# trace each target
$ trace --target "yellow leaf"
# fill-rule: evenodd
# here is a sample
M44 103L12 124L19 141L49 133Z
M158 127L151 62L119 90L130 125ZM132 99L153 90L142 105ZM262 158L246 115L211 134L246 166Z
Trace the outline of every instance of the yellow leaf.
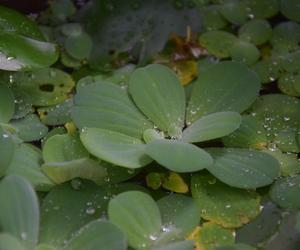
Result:
M196 78L198 74L198 69L197 64L196 62L192 60L187 60L189 61L180 61L172 62L171 66L178 76L183 86L186 85Z
M190 190L189 189L188 185L187 185L179 174L174 172L171 172L168 176L164 177L163 182L162 180L162 185L164 188L173 192L180 193L186 193Z

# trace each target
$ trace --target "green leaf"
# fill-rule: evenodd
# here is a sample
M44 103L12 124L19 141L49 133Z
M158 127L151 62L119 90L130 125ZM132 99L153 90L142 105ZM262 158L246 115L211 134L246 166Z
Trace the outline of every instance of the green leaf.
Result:
M221 111L231 111L242 112L248 108L255 100L257 98L260 87L260 83L256 74L240 63L232 62L222 62L210 67L196 80L189 103L187 111L187 124L192 123L204 115ZM243 98L239 98L241 93L243 93Z
M271 38L272 34L272 30L271 26L267 20L259 19L255 19L249 21L242 26L240 28L238 32L239 36L239 38L250 42L256 45L260 45L265 43Z
M191 185L192 195L200 209L200 213L202 218L220 225L227 228L239 227L255 218L260 212L260 197L255 193L240 189L230 187L218 181L214 177L207 175L203 175L197 174L192 177Z
M0 196L1 204L0 221L0 225L2 232L6 232L14 236L19 239L24 247L29 250L33 249L36 244L38 240L39 224L39 207L37 197L33 189L29 183L22 178L17 176L10 176L3 179L0 183Z
M28 144L20 144L15 147L15 151L11 162L6 172L6 175L17 175L23 177L33 185L36 190L40 191L47 191L53 187L54 183L43 173L41 169L42 155L40 150L36 147L32 145Z
M91 128L96 128L107 129L128 135L137 138L141 138L144 130L148 128L152 128L153 126L140 112L133 103L125 90L113 84L106 82L101 81L78 88L78 89L74 99L74 106L72 110L72 117L77 127L82 128L86 127Z
M119 166L131 168L138 168L144 166L148 164L152 161L145 153L145 144L140 140L136 138L123 134L103 129L87 128L81 133L80 137L83 144L88 151L92 154L101 159L117 165Z
M300 22L300 15L299 17L300 8L298 0L280 0L280 10L283 15L289 19L292 20L299 22Z
M285 208L298 209L300 208L300 201L299 197L300 185L300 175L294 175L296 176L287 177L280 179L277 180L272 186L270 190L270 196L273 201L281 207Z
M7 86L3 85L0 84L0 123L8 123L13 116L15 107L14 99L14 95L13 93Z
M289 128L279 132L274 138L274 144L275 142L277 146L282 152L295 153L299 153L300 151L300 147L298 144L298 142L297 137L299 133L297 130L298 129Z
M161 212L162 220L163 225L169 226L173 226L180 230L180 234L184 237L187 237L198 225L200 221L199 209L194 200L190 197L178 194L173 194L164 197L157 201L157 204Z
M245 3L235 0L226 1L226 2L220 6L219 10L222 15L231 23L233 24L240 25L246 22L248 18L248 15Z
M38 116L35 114L30 114L21 119L11 121L11 125L15 128L19 137L26 142L35 141L39 140L40 139L46 135L48 131L48 127L41 123Z
M87 58L89 55L93 45L90 37L87 33L83 32L81 34L68 36L65 41L65 48L67 52L68 53L74 58L78 60L81 60Z
M0 41L1 51L0 55L1 61L0 68L4 70L14 71L27 70L31 70L31 69L47 67L55 63L58 58L58 51L55 45L51 43L35 40L31 38L11 33L0 33Z
M129 85L129 91L134 101L138 107L159 129L168 133L172 137L178 137L181 135L181 131L184 125L185 109L185 96L183 87L182 87L178 78L172 70L162 65L157 65L149 65L143 68L138 69L134 71L131 77Z
M220 245L227 244L231 244L235 242L234 232L228 229L226 229L216 224L212 223L204 223L200 229L199 234L199 239L198 239L201 249L210 250L214 250Z
M224 31L214 30L216 31L208 31L204 33L200 36L200 44L206 48L210 54L211 54L219 58L225 58L230 56L230 55L229 51L232 45L237 38L232 34L228 32Z
M300 162L298 159L297 154L287 153L282 153L279 149L275 150L271 148L268 150L264 150L264 152L269 154L276 158L280 164L281 175L283 176L287 176L294 175L300 173Z
M54 183L59 184L73 179L77 177L94 181L96 184L100 185L104 184L106 180L107 174L105 170L99 163L94 160L87 158L81 158L81 159L59 162L48 162L42 165L42 170Z
M289 128L296 128L300 126L300 103L298 98L292 97L280 94L269 94L260 96L251 108L250 112L263 122L263 126L267 131L270 139L272 139L276 133L282 130Z
M197 146L179 141L171 140L166 140L155 140L151 142L146 145L146 154L163 166L173 171L180 172L194 172L208 167L214 163L210 155L205 151Z
M208 166L208 170L216 177L223 182L231 186L241 188L253 189L271 184L279 175L280 171L280 166L278 161L273 157L265 153L258 151L245 149L225 148L208 148L207 150L212 156L214 160L214 164Z
M262 83L265 84L275 81L279 76L280 74L281 67L280 63L276 60L271 58L266 58L268 59L261 60L256 63L252 68L259 77Z
M226 147L245 148L261 149L266 147L267 145L267 133L264 128L262 122L254 116L249 115L246 115L242 116L242 121L240 127L231 134L227 136L222 138L222 141Z
M127 250L127 244L126 239L124 235L120 229L113 224L107 221L101 221L97 220L91 222L83 227L77 232L75 234L63 249L64 250L80 250L84 249L95 250Z
M300 89L298 89L300 85L300 74L288 73L284 73L283 75L282 73L279 79L277 85L281 92L287 95L299 97L300 95Z
M3 250L24 250L23 246L22 245L18 239L9 234L5 233L1 233L0 236L0 249Z
M248 11L249 17L252 18L268 18L272 17L278 13L279 9L279 4L278 0L244 0L245 5L246 3L246 8Z
M1 18L0 25L0 29L1 33L4 32L14 33L35 39L40 40L44 40L44 36L43 35L39 29L38 25L31 19L24 15L12 9L7 8L3 6L0 6L0 14Z
M0 126L0 170L0 177L2 177L5 173L11 162L13 158L15 147L15 145L12 137L11 134L8 133Z
M83 146L77 134L73 135L67 134L63 134L61 135L55 135L49 138L45 143L43 147L43 158L45 162L45 163L52 162L60 162L69 161L82 158L85 158L89 156L89 154Z
M52 68L42 68L44 69L35 70L31 72L18 72L14 74L9 73L5 74L5 81L10 81L12 84L12 88L15 93L16 91L22 95L29 96L31 103L36 106L49 106L59 104L69 98L69 94L74 86L75 84L73 80L70 75L63 71L58 69Z
M192 143L196 142L200 142L214 139L222 137L227 135L233 132L239 128L241 121L241 117L238 113L234 112L217 112L205 116L197 120L183 131L182 140L186 142L190 142Z
M120 194L111 200L109 204L108 211L109 219L123 231L127 236L130 245L136 249L141 249L150 248L160 234L162 225L161 217L160 212L154 200L148 195L144 193L137 191L131 191Z
M273 30L273 34L271 39L270 41L274 49L280 52L287 52L292 51L298 49L298 45L300 40L300 25L295 22L290 21L286 22L282 22L277 25Z
M201 8L199 8L199 14L201 15L203 30L207 31L216 30L224 28L227 24L226 20L223 17L220 13L218 5L208 5Z
M230 49L229 50L230 55L233 61L244 63L247 65L252 65L258 60L260 56L260 52L257 48L256 46L249 42L239 39L234 41Z

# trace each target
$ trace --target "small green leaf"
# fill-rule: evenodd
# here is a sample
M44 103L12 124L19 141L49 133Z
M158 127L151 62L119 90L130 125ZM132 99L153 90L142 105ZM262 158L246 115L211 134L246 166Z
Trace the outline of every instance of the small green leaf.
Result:
M6 172L6 175L17 175L23 177L33 185L36 190L40 191L47 191L53 187L54 183L43 173L41 169L42 155L40 150L36 147L32 145L28 144L20 144L15 147L15 152L13 156L12 160Z
M196 81L192 92L187 111L187 124L192 123L204 115L216 112L225 111L231 111L242 112L246 110L255 100L257 98L260 87L259 79L256 74L240 63L234 62L222 62L208 68ZM243 93L243 98L239 98L241 93Z
M125 237L121 230L113 224L107 221L101 221L97 220L91 222L83 227L77 232L75 234L63 249L64 250L80 250L84 249L95 250L127 250L127 242Z
M287 177L280 179L277 180L272 186L270 190L270 196L273 201L280 206L284 208L299 209L300 207L300 200L299 196L300 188L300 175L294 175L296 176Z
M16 176L10 176L3 179L0 183L0 197L1 203L0 222L0 226L3 232L9 233L19 239L23 246L28 250L32 250L36 244L38 240L39 226L39 209L38 200L36 195L31 185L27 181L20 177Z
M160 212L154 200L148 195L144 193L137 191L131 191L120 194L111 200L109 204L108 211L109 219L121 229L127 236L130 245L136 249L141 249L150 248L157 238L161 233L162 222Z
M88 57L92 48L92 42L90 37L87 33L83 32L77 35L68 36L66 40L65 41L65 46L67 53L68 53L74 58L78 60L80 60L84 59Z
M208 31L204 33L200 36L200 44L205 47L208 51L208 52L217 57L221 58L225 58L230 56L230 55L229 51L232 45L237 38L232 34L228 32L216 30L214 31Z
M246 22L248 18L248 15L245 3L240 1L232 0L228 1L225 2L225 3L221 5L219 9L221 14L231 23L233 24L240 25Z
M14 99L14 95L13 93L7 86L0 84L0 123L8 123L11 119L13 117L15 106Z
M102 81L98 81L78 88L77 93L74 99L74 106L72 110L72 117L77 127L81 129L85 127L107 129L138 138L142 138L143 131L148 128L152 128L153 126L136 107L125 90L119 87L114 84Z
M134 101L141 111L161 130L168 133L170 136L179 137L184 124L185 110L185 96L183 87L182 87L178 78L172 70L162 65L157 65L149 65L143 68L138 69L134 71L131 77L129 87L129 91Z
M232 228L239 227L255 218L260 212L260 197L256 193L236 188L230 187L218 181L214 177L207 175L203 175L197 174L192 177L191 187L192 195L199 207L201 216L203 218L227 228Z
M299 133L297 130L297 129L292 128L288 128L288 129L283 130L276 134L274 138L274 143L276 143L277 147L283 152L295 153L299 153L300 151L300 147L298 144L298 142L297 137Z
M182 140L185 142L190 142L192 143L196 142L200 142L214 139L222 137L227 135L233 132L239 128L241 121L241 117L238 113L234 112L217 112L205 116L197 120L183 131Z
M205 6L199 9L202 20L203 29L206 31L216 30L224 28L227 24L226 20L223 17L220 13L218 5L207 5L209 6Z
M157 248L153 248L153 250L193 250L194 248L194 246L193 241L189 241L185 240L187 241L181 241L167 244Z
M103 129L89 128L83 131L80 136L82 142L86 149L92 154L99 158L122 167L134 168L138 168L144 166L148 164L152 161L145 153L145 144L140 140L136 138L123 134Z
M248 10L249 17L252 18L269 18L277 14L279 10L279 4L278 0L245 0L243 1L246 5L246 9Z
M219 246L214 250L255 250L257 249L253 247L242 243L237 243L235 244L227 244L223 246Z
M255 19L249 21L242 26L240 28L238 32L239 36L240 39L248 41L256 45L260 45L265 43L271 38L272 34L272 30L271 26L267 20L259 19Z
M23 246L22 245L18 239L9 234L5 233L1 233L0 236L0 249L3 250L24 250Z
M265 153L258 151L245 149L225 148L208 148L207 150L212 156L215 164L208 166L208 170L216 177L223 182L231 186L241 188L249 188L253 189L271 184L274 180L276 178L279 176L280 168L279 162L273 157Z
M155 140L151 142L146 145L146 154L147 154L156 161L163 166L173 171L180 172L194 172L203 169L212 165L213 161L210 155L205 151L197 146L179 141L171 140L166 140Z
M199 208L198 207L193 199L187 196L182 195L178 194L173 194L164 197L157 201L157 204L161 212L162 220L163 225L169 226L173 226L180 230L180 234L184 237L187 237L196 227L200 222Z

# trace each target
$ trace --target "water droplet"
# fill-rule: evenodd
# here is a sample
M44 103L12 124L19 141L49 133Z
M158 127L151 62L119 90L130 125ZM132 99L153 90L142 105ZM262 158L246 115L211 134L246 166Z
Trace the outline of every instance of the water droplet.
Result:
M22 240L26 240L27 238L27 233L26 232L22 232L21 235L20 235Z
M71 182L71 184L72 188L76 190L80 190L80 189L82 185L82 181L81 180L77 178L78 179L73 179Z
M149 239L153 241L155 241L158 237L154 235L149 235Z
M86 209L86 213L89 215L91 215L95 214L96 211L95 208L91 207L89 207Z
M14 59L14 57L10 56L11 57L7 57L8 62L9 61Z

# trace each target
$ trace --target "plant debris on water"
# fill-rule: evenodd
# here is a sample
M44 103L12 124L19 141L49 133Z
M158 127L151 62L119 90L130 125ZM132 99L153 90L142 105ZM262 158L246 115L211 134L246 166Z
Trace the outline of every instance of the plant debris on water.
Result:
M129 249L162 250L300 250L300 4L299 0L96 0L84 1L52 0L46 9L35 15L26 15L0 5L0 250L124 250Z

